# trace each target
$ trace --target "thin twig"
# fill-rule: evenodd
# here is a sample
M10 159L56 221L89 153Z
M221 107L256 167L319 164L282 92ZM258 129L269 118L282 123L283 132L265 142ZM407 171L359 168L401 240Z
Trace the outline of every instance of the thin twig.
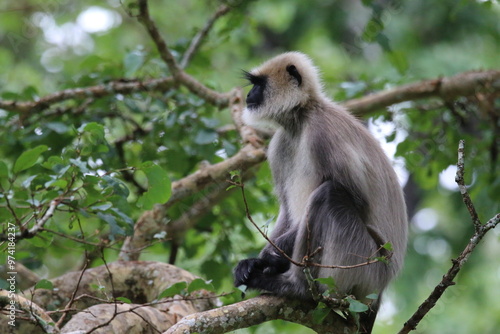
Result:
M464 179L464 160L465 156L464 151L464 140L459 140L458 155L457 170L455 180L458 185L463 201L467 208L471 217L473 223L475 228L477 232L482 225L478 217L478 215L469 194L468 194Z
M190 45L184 54L179 66L181 69L185 69L189 63L196 52L197 52L203 41L206 37L216 21L221 17L230 11L230 7L226 5L221 5L209 20L208 20L203 29L198 32L191 41Z
M61 200L58 198L54 199L50 203L49 207L41 219L39 219L35 225L27 232L30 235L35 235L39 230L43 228L46 222L53 216L56 209L59 204L60 204Z
M86 334L89 334L95 331L100 328L104 327L108 325L121 313L126 313L124 312L119 312L118 309L118 304L115 297L116 296L113 279L113 275L109 268L106 260L105 259L104 253L101 252L101 258L103 262L109 276L109 280L111 287L111 291L113 300L114 310L112 317L105 322L95 327ZM129 309L127 312L130 311Z
M90 262L86 259L85 263L84 261L84 266L81 271L81 274L79 275L77 283L72 293L69 301L64 308L63 312L61 316L56 325L58 327L60 327L64 321L64 320L68 313L71 309L71 307L76 300L76 294L79 287L84 274Z

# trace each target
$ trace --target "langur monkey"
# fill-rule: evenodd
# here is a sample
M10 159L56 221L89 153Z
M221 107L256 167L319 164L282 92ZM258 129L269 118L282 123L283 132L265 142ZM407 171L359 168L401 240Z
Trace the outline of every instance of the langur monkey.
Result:
M370 306L370 310L360 316L362 331L370 334L378 309L381 293L402 267L407 243L407 215L403 194L392 166L379 144L364 126L346 110L325 96L317 69L306 55L298 52L288 52L271 59L244 75L253 86L247 96L243 118L246 124L259 128L273 126L276 130L271 140L267 153L280 205L277 221L270 238L280 249L297 262L321 247L310 261L328 266L337 265L345 266L359 264L374 256L388 256L389 260L349 269L329 268L309 266L313 278L333 277L335 284L335 298L353 294L358 300L367 301L366 296L375 292L380 298ZM269 243L256 258L242 260L235 269L235 285L305 300L313 300L303 268L292 264ZM393 245L390 252L380 247L386 243ZM319 283L315 283L320 293L327 289Z

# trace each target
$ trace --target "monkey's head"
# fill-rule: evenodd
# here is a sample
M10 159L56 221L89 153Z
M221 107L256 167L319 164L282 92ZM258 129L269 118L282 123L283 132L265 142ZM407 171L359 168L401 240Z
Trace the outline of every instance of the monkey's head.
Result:
M309 57L299 52L287 52L271 59L249 72L245 72L245 77L253 86L246 98L247 107L244 111L243 116L245 123L257 127L277 125L286 126L290 123L300 118L299 113L303 112L311 102L317 101L323 94L318 72Z

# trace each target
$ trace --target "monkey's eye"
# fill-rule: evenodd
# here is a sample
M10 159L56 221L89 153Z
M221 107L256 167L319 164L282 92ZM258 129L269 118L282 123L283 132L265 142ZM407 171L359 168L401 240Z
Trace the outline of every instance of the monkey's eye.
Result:
M291 64L286 67L287 72L293 77L297 80L299 86L301 85L302 81L302 77L297 69L295 65Z

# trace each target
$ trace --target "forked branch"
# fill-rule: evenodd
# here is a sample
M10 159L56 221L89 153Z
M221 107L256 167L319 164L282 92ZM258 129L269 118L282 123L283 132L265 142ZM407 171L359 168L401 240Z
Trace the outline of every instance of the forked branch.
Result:
M455 284L454 279L460 270L467 261L471 253L488 231L497 226L500 222L500 213L498 213L487 222L486 224L482 225L479 220L467 190L463 183L464 167L464 142L462 139L459 144L458 155L457 183L459 183L460 189L466 205L471 214L472 221L475 228L475 232L469 242L461 253L457 258L452 260L452 266L443 277L441 281L434 289L426 300L421 304L417 310L404 325L398 334L405 334L415 329L424 316L432 309L448 287Z
M151 17L147 0L138 0L139 10L138 19L145 27L156 46L162 60L166 63L176 82L185 86L192 92L216 106L222 107L228 105L230 93L222 94L216 91L210 89L182 70L169 48L166 42L161 35L154 21Z

